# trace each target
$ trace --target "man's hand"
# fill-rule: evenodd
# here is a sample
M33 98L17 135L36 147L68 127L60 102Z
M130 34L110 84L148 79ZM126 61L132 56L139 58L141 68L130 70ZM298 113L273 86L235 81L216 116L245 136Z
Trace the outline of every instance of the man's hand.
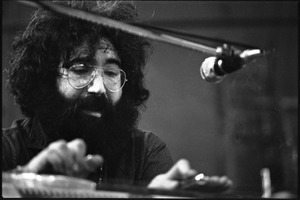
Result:
M88 176L88 174L92 172L103 163L103 158L98 155L89 155L85 156L86 152L86 146L83 140L79 139L74 139L73 141L67 142L63 140L59 140L50 144L47 148L42 151L36 156L26 165L23 168L25 172L40 173L46 171L49 173L57 173L61 174L80 178L84 178ZM51 171L47 171L50 167Z
M180 180L183 180L196 175L197 174L196 170L192 169L188 161L184 159L182 159L173 165L173 166L167 173L158 175L152 180L148 186L148 188L155 189L169 189L169 190L178 188L180 185Z
M177 189L190 190L202 192L221 192L227 190L232 184L231 180L225 176L220 177L216 176L208 177L200 174L195 177L197 171L191 168L189 162L184 159L180 159L167 173L158 175L152 180L148 186L148 188L153 189L163 189L172 190Z

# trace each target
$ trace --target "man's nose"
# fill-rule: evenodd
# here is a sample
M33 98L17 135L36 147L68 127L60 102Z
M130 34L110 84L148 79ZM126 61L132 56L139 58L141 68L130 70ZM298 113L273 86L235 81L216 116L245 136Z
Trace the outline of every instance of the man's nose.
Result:
M87 88L88 93L98 94L102 94L106 92L105 85L104 87L103 76L102 78L101 73L97 73L95 76L95 77L88 86L88 90Z

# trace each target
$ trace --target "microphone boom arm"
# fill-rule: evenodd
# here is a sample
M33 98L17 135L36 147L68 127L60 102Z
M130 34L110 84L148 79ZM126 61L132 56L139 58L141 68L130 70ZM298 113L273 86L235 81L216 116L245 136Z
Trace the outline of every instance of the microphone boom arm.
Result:
M27 1L21 0L19 2L32 7L40 7L63 15L80 19L112 28L120 30L125 32L157 41L166 43L202 52L214 55L216 55L216 49L212 47L207 46L191 41L172 36L167 34L161 33L155 33L149 30L136 26L118 21L103 17L66 6L60 5L45 1Z
M166 29L161 29L157 28L161 33L151 31L150 29L143 28L143 26L129 24L93 14L69 7L52 3L51 2L43 1L38 0L36 1L31 0L31 1L20 0L19 2L32 7L43 8L48 10L62 15L76 18L80 19L105 26L123 31L128 33L147 38L152 40L170 44L178 46L189 49L198 51L216 56L220 55L217 48L212 47L197 43L192 41L168 34L173 32Z

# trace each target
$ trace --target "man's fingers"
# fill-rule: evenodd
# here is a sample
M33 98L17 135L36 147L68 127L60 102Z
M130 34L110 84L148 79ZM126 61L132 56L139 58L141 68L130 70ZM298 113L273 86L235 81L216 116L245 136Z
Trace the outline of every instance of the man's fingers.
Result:
M166 174L166 178L169 179L180 179L181 177L181 176L180 172L183 171L187 171L185 170L189 167L189 163L188 161L184 159L181 159L175 163L172 167Z
M67 166L64 160L64 157L59 153L61 152L57 151L51 150L47 157L48 163L50 163L52 167L52 169L56 172L61 173L65 173L67 169Z
M86 151L86 145L82 139L75 139L70 142L66 144L68 148L73 154L75 161L81 161L85 155Z
M26 166L26 171L36 173L43 171L50 164L55 168L60 170L65 170L67 167L68 163L72 162L70 158L70 155L67 148L66 143L64 140L60 140L51 144L45 149L32 159ZM57 165L59 164L60 166Z
M218 176L212 176L210 177L206 176L198 182L196 182L191 184L184 187L185 190L189 190L207 192L222 192L226 190L232 185L232 181L228 178L225 176L220 177Z
M93 171L101 165L103 164L104 160L100 155L87 155L85 158L85 162L84 162L86 166L89 171Z
M228 188L232 185L232 181L228 178L225 176L220 177L216 176L212 176L207 179L207 186L217 189L224 190Z
M50 164L55 172L59 172L64 174L71 175L75 173L80 170L79 167L84 161L84 157L86 150L86 146L83 140L79 139L76 139L68 143L63 140L59 140L50 144L50 145L31 160L26 166L26 170L29 172L38 173L44 170Z
M157 175L150 183L147 187L151 189L162 189L171 190L177 188L179 186L179 182L176 180L167 179L166 174L159 174L161 175Z
M196 175L196 170L195 170L190 167L190 163L185 159L180 159L166 174L166 178L169 179L178 180L185 179L191 176Z
M65 174L66 175L80 177L84 177L97 168L104 162L102 157L99 155L91 155L85 156L86 150L86 146L83 140L79 139L76 139L68 143L64 140L60 140L52 143L45 149L32 159L25 167L26 171L29 172L38 173L42 172L55 173Z

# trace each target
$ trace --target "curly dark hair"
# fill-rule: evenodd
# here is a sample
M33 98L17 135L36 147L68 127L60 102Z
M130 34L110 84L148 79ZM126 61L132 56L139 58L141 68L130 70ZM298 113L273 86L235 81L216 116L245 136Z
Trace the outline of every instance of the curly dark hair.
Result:
M136 36L117 30L86 22L82 20L58 15L42 9L38 9L33 14L30 23L24 32L16 36L13 46L12 56L10 61L11 67L8 71L8 87L13 96L15 101L20 107L23 114L28 117L33 117L36 110L43 104L43 100L49 92L49 88L53 89L58 73L57 68L61 62L66 63L69 57L74 49L80 45L83 41L87 41L91 49L100 36L105 36L113 43L121 59L122 64L122 68L126 73L129 81L124 85L122 98L135 107L145 106L145 102L149 96L149 92L144 86L144 78L143 69L151 52L151 44L147 39ZM139 17L133 2L123 1L83 1L73 0L71 1L53 1L55 2L93 13L101 16L128 23L138 21Z

